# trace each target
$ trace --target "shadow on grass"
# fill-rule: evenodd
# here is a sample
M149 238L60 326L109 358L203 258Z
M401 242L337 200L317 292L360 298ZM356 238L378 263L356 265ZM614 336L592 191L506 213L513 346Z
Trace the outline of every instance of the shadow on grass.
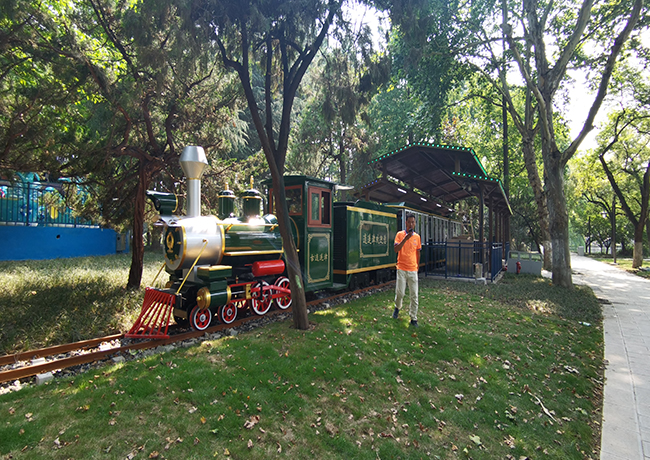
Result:
M3 313L3 327L0 331L0 352L7 354L12 350L81 340L99 335L118 332L115 315L123 313L124 306L120 303L127 292L124 288L111 287L95 282L82 282L84 283L64 284L47 288L38 283L24 284L21 290L13 295L0 294L0 304L10 305Z
M130 262L129 254L104 257L18 262L11 264L0 264L0 273L4 283L0 291L0 305L6 306L0 310L0 355L76 341L122 332L126 324L140 311L143 295L142 289L130 291L125 288ZM152 262L148 267L146 257L143 281L150 277L150 272L154 270Z

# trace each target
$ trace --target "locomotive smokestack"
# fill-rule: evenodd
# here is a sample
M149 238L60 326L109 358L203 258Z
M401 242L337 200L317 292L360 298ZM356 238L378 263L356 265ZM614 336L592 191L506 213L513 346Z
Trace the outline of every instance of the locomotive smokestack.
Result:
M203 148L199 146L186 146L181 154L180 161L181 166L187 178L188 189L187 190L187 195L186 216L191 217L201 216L201 178L205 168L208 164L206 156Z

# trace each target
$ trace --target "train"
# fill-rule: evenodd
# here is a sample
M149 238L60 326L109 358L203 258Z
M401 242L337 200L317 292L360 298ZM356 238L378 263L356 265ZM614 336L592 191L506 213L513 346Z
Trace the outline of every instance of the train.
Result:
M169 278L164 288L146 287L142 311L127 336L159 338L167 337L167 329L172 317L177 324L201 331L206 329L217 319L219 323L228 324L245 315L264 315L273 307L284 311L291 306L291 294L277 218L272 212L275 208L272 184L268 180L268 214L260 215L264 199L259 191L251 186L241 197L241 216L235 216L236 195L226 187L218 196L218 215L201 215L201 178L208 163L203 149L197 145L184 148L179 162L187 179L186 214L179 215L177 195L149 190L147 195L160 215L163 226L164 269ZM389 206L365 201L334 202L333 197L339 186L333 182L302 175L284 176L286 198L292 233L298 252L305 292L357 288L387 281L394 277L396 258L392 245L398 229L402 227L406 212L419 212L405 203L394 203ZM438 216L422 215L420 231L425 235L433 235L443 220L449 237L456 232L456 224Z

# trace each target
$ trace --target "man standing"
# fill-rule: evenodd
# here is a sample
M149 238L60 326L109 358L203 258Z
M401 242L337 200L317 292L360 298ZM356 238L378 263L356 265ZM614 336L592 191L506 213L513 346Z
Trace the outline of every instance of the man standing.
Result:
M409 313L411 318L410 326L418 327L417 319L418 305L418 273L420 257L421 243L420 236L414 230L416 221L414 214L408 213L406 220L406 229L397 233L394 244L394 249L397 254L397 279L396 284L395 307L393 314L393 318L397 320L405 293L406 285L408 284L410 299Z

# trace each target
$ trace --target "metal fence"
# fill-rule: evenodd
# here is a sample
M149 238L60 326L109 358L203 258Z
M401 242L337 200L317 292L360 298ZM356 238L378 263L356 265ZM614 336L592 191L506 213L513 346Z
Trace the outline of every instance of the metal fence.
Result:
M35 182L13 184L0 180L0 225L15 225L34 226L38 225L49 226L90 227L99 227L94 223L87 219L75 216L73 210L66 206L65 201L59 190L60 185Z
M430 275L459 278L476 278L475 270L476 264L481 264L481 270L480 277L488 278L493 281L503 268L503 261L509 250L509 244L504 245L500 243L460 242L430 242L422 245L422 251L425 277Z

